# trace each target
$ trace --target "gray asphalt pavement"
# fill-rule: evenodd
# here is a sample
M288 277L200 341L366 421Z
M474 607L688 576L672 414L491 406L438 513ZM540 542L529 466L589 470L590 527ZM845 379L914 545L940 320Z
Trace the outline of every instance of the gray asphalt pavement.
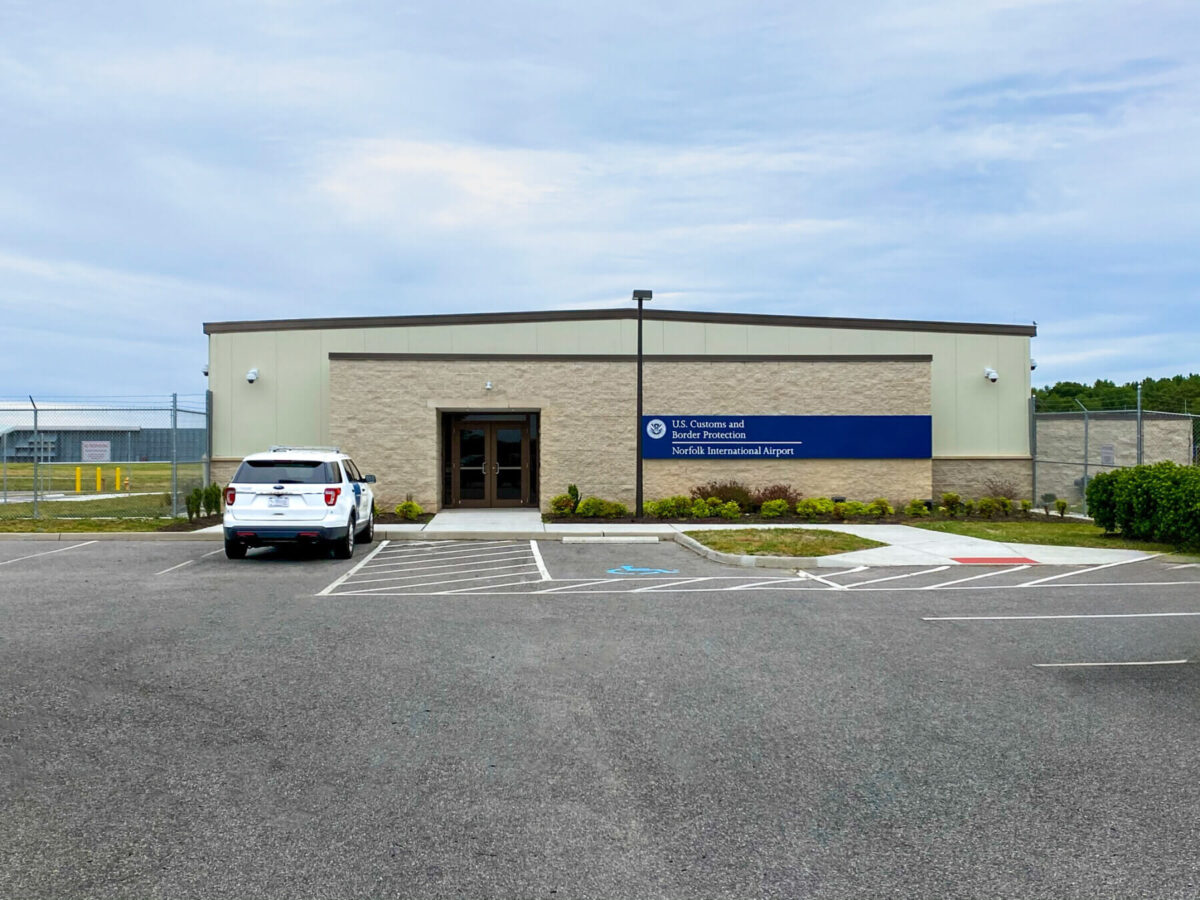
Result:
M1195 897L1200 891L1200 756L1197 752L1200 570L1161 559L1106 569L822 570L825 579L722 568L671 545L510 545L372 546L347 562L264 550L230 563L208 543L23 543L0 546L0 898L436 897L1013 897ZM431 572L478 580L423 587Z

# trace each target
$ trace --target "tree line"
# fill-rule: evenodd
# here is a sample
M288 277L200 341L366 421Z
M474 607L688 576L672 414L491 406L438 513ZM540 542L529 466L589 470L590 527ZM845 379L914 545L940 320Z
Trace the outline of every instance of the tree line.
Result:
M1109 380L1099 379L1091 385L1068 381L1059 382L1049 387L1034 388L1033 393L1038 411L1079 411L1077 401L1090 410L1134 409L1137 405L1137 382L1118 384ZM1149 378L1142 380L1142 408L1151 411L1200 413L1200 373L1155 379Z

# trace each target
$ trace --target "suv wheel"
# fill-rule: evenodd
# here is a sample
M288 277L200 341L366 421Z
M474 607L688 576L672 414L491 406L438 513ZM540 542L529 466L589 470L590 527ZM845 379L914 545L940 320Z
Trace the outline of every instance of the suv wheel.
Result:
M374 530L373 511L372 511L365 526L358 535L358 542L364 544L368 544L372 542L374 538Z
M347 531L343 538L337 539L333 542L333 554L335 558L342 559L350 559L353 555L355 544L355 533L356 525L353 515L348 523Z
M247 551L247 546L244 542L233 539L225 539L224 544L225 555L230 559L235 560L245 559Z

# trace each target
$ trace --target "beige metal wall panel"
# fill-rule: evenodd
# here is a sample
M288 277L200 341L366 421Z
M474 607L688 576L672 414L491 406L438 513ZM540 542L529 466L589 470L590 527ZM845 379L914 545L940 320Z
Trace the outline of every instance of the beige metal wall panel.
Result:
M705 324L705 338L704 353L715 355L743 355L751 353L748 343L748 326L738 325Z
M363 346L365 352L391 352L395 353L414 352L409 340L414 329L397 327L382 327L363 330L364 339Z
M536 330L524 323L512 324L502 323L489 325L464 325L454 327L452 334L452 352L488 354L503 353L538 353Z
M231 453L214 451L214 456L245 455L244 446L262 450L276 441L279 392L282 386L276 364L276 332L232 334L228 336L230 343L229 352L233 368L228 396L224 400L236 411L229 437ZM247 382L245 376L248 370L254 368L259 369L259 378L253 385Z
M573 354L586 352L583 347L582 331L576 322L556 322L534 323L531 327L535 330L537 346L537 352L541 354Z
M705 353L705 324L693 322L665 321L661 323L663 327L663 342L661 352L668 354L700 354Z
M275 433L269 443L288 444L324 444L327 401L327 378L324 373L329 357L325 354L326 366L315 365L314 361L320 359L325 342L323 332L305 331L278 335L276 361L271 380L272 392L275 399Z

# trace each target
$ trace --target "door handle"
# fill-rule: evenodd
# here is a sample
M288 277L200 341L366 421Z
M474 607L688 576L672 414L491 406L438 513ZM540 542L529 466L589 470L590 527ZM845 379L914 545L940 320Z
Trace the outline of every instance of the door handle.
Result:
M498 461L493 463L493 475L498 475L500 468Z

